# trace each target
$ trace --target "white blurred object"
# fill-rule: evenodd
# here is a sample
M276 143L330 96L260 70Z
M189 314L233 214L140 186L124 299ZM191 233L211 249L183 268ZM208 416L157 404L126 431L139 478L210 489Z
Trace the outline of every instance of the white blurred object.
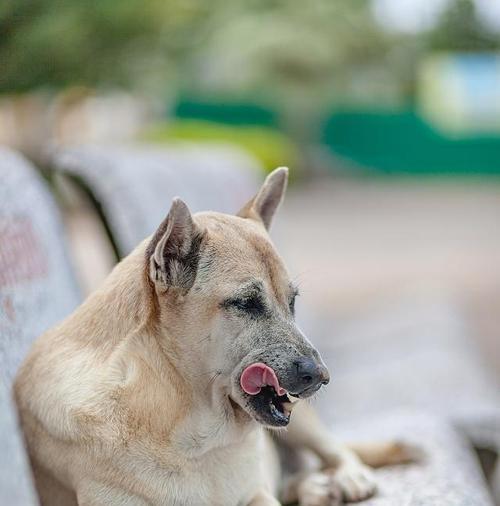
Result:
M475 0L476 7L478 16L481 21L484 25L486 27L493 31L497 32L500 31L500 0Z
M419 68L417 100L420 111L434 126L451 134L470 134L500 132L500 54L495 53L453 54L447 54L443 53L430 56L423 60Z
M439 19L440 16L453 0L372 0L372 10L377 21L384 27L393 31L408 33L418 33L433 28ZM500 0L474 0L475 5L478 18L483 25L488 29L495 32L500 31Z
M451 0L435 0L431 1L425 0L372 0L372 7L374 15L377 20L381 25L390 30L411 33L416 33L430 29L435 25L442 13L449 4ZM485 0L485 3L493 2L496 0Z

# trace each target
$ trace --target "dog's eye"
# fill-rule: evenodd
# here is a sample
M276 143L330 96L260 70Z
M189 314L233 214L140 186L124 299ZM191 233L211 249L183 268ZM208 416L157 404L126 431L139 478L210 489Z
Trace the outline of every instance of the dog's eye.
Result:
M248 297L234 298L226 300L223 304L224 307L229 308L233 308L250 315L254 317L259 316L265 313L265 307L261 298L257 296L250 296Z

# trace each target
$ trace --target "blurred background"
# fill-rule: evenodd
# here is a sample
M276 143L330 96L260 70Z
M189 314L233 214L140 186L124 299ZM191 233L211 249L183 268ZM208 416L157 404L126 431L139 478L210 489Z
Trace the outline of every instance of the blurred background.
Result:
M500 371L498 329L500 325L500 184L500 4L499 0L315 0L311 2L266 1L136 0L7 0L0 7L0 143L16 147L42 167L51 146L129 141L168 144L186 141L233 143L248 151L266 171L283 164L292 168L292 184L285 207L274 228L275 239L302 287L302 304L327 317L341 318L402 296L425 297L427 293L453 298L462 306L489 361ZM96 227L79 210L66 213L82 282L87 292L97 285L114 261Z
M328 414L358 416L394 405L424 405L434 412L468 408L479 421L486 390L499 408L497 383L487 374L500 375L500 0L231 0L5 0L0 3L0 142L25 154L49 181L61 206L76 274L84 295L95 289L122 255L156 225L169 208L171 195L163 197L163 186L151 184L162 169L178 194L189 202L189 191L196 186L198 206L236 211L256 185L237 184L236 165L254 173L254 184L277 166L289 165L292 177L286 200L271 233L301 291L297 313L332 368L331 403L322 402ZM84 175L101 194L104 210L84 191L53 178L54 154L80 146L103 146L103 151L71 152L59 165L73 176ZM137 145L161 150L134 166L137 152L110 148ZM489 378L482 384L468 362L477 347L480 353L480 369ZM213 154L212 147L234 146L247 156ZM12 266L23 249L12 248L4 241ZM120 217L110 226L101 220L106 213ZM195 146L188 156L174 150L183 146ZM109 233L112 227L124 246L120 249ZM500 434L498 419L488 415L496 429L490 433ZM500 505L500 470L497 466L497 498ZM198 172L187 168L199 164Z

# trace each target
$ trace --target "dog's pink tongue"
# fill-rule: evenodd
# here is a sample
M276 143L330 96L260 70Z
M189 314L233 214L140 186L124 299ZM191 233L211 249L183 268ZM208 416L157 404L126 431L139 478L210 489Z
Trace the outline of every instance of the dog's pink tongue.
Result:
M280 387L278 379L273 369L262 363L254 363L246 368L241 375L240 382L243 391L250 395L255 395L259 393L264 386L272 386L279 395L284 395L287 391L281 387Z

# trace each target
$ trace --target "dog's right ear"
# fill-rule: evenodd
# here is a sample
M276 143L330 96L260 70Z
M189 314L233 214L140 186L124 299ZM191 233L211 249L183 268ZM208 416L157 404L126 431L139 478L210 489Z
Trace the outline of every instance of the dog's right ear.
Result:
M263 185L258 192L236 215L245 218L253 219L262 223L267 230L269 230L272 220L276 212L284 197L287 185L288 177L288 168L284 167L279 167L270 173L266 178Z
M149 277L156 284L160 284L164 288L176 287L187 293L194 283L198 266L201 241L204 234L196 225L187 206L181 199L176 197L173 201L170 211L153 236L151 241L146 250L146 258L149 263Z

